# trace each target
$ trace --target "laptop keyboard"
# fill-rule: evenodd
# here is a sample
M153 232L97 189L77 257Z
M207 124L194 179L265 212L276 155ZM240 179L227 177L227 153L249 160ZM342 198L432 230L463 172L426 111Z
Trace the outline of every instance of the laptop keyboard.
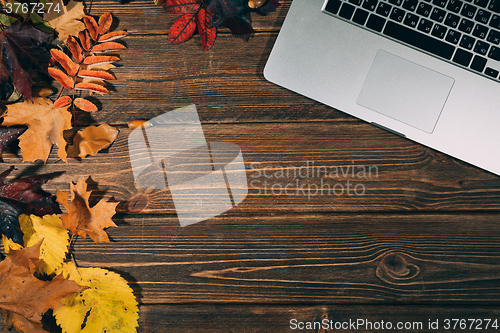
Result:
M465 67L477 73L499 81L500 61L500 0L332 0L328 0L324 7L324 11L329 13L379 34L389 37L436 56L454 64Z

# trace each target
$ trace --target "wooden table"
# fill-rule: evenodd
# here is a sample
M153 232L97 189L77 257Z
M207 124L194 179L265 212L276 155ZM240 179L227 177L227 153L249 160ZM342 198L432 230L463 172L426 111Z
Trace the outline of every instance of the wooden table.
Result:
M250 181L258 179L243 202L230 211L204 222L180 228L169 191L161 191L151 195L148 207L139 214L128 214L123 203L114 219L119 227L108 229L112 244L95 244L88 240L78 239L75 249L78 265L105 267L119 272L130 281L140 303L140 332L290 332L292 319L298 322L329 320L340 323L362 319L375 323L421 322L424 329L438 318L441 329L445 319L500 319L500 178L438 152L392 134L267 82L261 73L291 1L284 1L278 11L266 17L251 15L255 32L248 43L232 36L228 30L220 29L214 46L209 52L203 51L198 35L178 47L168 44L168 31L177 16L168 14L150 1L134 1L122 6L116 1L96 0L90 14L99 15L110 10L119 22L117 29L125 29L132 34L124 40L128 49L120 52L120 67L113 71L116 76L110 95L99 98L103 107L93 115L85 117L79 125L104 122L117 126L121 130L118 138L108 150L83 160L71 159L65 165L53 151L47 165L21 164L18 157L6 154L5 166L16 165L20 172L47 172L65 170L64 174L44 187L49 191L68 190L70 181L77 181L83 176L91 176L89 188L94 190L94 203L103 195L124 203L136 194L127 145L130 119L149 119L168 111L191 104L196 104L207 140L234 142L241 148ZM346 171L348 167L374 167L371 177L345 176L300 178L301 184L319 184L322 178L331 183L359 184L358 193L316 194L298 191L288 195L263 189L264 176L260 172L282 168L299 169L308 163ZM272 177L269 183L285 185L298 179L292 176L283 178Z

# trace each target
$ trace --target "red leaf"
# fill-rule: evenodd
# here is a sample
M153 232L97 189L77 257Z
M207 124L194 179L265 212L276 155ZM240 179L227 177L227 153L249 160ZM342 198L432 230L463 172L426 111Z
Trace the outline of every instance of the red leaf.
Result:
M98 31L99 35L101 35L107 32L111 26L113 20L111 14L112 13L106 12L108 13L104 13L99 19L98 26Z
M56 100L53 105L53 108L60 108L71 104L72 102L72 98L69 96L63 96Z
M90 16L87 16L83 18L86 27L89 32L91 38L95 41L97 40L99 26L98 25L94 18Z
M55 49L51 49L50 53L55 60L60 63L63 68L65 69L69 76L75 76L78 70L79 66L75 63L63 52L59 50Z
M96 111L98 110L97 106L91 102L85 99L81 98L76 98L74 101L74 105L80 109L84 111L90 111L88 112Z
M73 80L69 77L62 71L56 68L50 67L49 66L48 71L49 75L59 82L64 88L69 89L73 89Z
M169 33L168 37L169 43L176 45L184 42L192 36L196 28L196 14L186 14L177 19L172 26Z
M194 13L200 8L202 1L194 0L168 0L163 4L163 8L167 13L176 14L190 14Z
M216 36L216 28L210 26L211 12L210 12L204 8L201 8L198 13L197 22L198 30L200 35L202 46L204 50L209 50L213 46Z
M79 63L81 63L83 59L81 47L80 46L74 37L70 35L67 40L67 42L66 42L73 56L77 61Z

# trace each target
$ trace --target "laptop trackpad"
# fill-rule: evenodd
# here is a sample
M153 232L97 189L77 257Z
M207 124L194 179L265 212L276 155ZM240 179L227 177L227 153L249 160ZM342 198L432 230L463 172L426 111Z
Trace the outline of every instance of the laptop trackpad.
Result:
M419 129L428 133L432 133L454 83L454 79L379 49L357 100L358 104Z

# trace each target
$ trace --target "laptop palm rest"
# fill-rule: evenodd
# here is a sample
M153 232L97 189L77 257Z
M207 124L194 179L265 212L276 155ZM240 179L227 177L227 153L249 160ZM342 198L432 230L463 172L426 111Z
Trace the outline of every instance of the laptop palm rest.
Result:
M382 50L377 53L357 100L357 104L419 129L428 133L432 133L454 83L454 79L432 70Z

